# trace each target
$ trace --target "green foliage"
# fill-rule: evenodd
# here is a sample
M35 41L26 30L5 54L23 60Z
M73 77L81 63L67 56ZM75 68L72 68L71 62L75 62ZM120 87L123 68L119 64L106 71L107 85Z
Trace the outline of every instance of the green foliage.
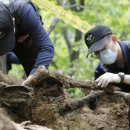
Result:
M55 69L52 65L49 69L55 71L60 70L66 74L70 74L72 70L73 74L73 77L77 79L92 79L93 77L94 69L96 68L98 61L91 58L87 59L87 63L86 64L84 63L87 52L87 48L84 42L83 37L78 43L74 43L75 30L71 27L67 25L62 21L60 21L57 25L55 29L50 36L53 43L55 47L55 56L53 60L57 65L59 67ZM118 36L119 39L124 40L128 40L130 37L130 28L129 30L130 19L129 14L130 16L130 1L128 0L117 0L119 1L113 0L108 0L110 1L102 0L97 1L95 0L85 0L85 4L84 9L82 12L76 13L75 14L80 16L82 19L86 20L92 25L100 24L105 25L111 28L112 29L114 34ZM67 47L63 37L62 30L63 26L65 26L68 28L68 32L72 35L71 40L73 40L72 44L76 44L76 46L80 51L79 59L78 57L74 62L70 62L70 60ZM69 67L72 65L73 63L73 67Z
M67 74L72 74L71 76L78 80L81 79L93 79L93 75L96 67L97 67L98 62L99 61L92 58L88 58L88 59L85 58L87 53L87 48L84 42L84 37L77 43L74 42L75 30L71 27L67 25L62 21L60 21L51 35L51 38L54 44L55 48L55 56L53 60L56 64L57 64L58 68L56 68L53 66L50 67L50 71L56 71L61 70L64 74L69 75ZM99 1L93 0L85 0L85 4L84 9L82 12L75 13L75 14L80 16L83 20L87 20L91 25L96 25L98 24L105 25L111 28L113 32L119 39L120 40L129 40L130 38L130 28L129 30L130 24L130 1L128 0L108 0L110 1L102 0L97 0ZM72 44L76 45L76 47L80 50L80 54L78 58L72 62L70 62L69 54L68 53L68 49L62 35L62 29L65 25L68 29L68 33L74 33L70 35L72 35L71 40L73 40ZM73 96L82 96L79 94L79 90L75 89L70 91ZM73 64L73 67L70 66Z
M74 40L75 36L75 28L71 27L62 21L58 21L60 22L56 25L56 27L53 31L50 36L52 42L55 48L55 55L52 63L49 68L51 72L57 71L61 72L66 75L70 75L74 78L79 80L80 79L84 80L87 79L93 79L93 75L96 67L99 61L92 58L88 58L86 61L87 49L87 48L84 42L84 35L82 38L79 42L75 42ZM130 24L130 1L128 0L97 0L85 0L84 10L80 12L73 13L79 16L84 20L85 20L92 25L96 25L98 24L105 25L111 28L113 32L119 39L120 40L129 40L130 38L130 28L129 30ZM74 47L72 48L75 50L79 50L80 53L78 58L72 62L70 59L69 54L68 48L65 40L63 36L63 27L66 27L68 31L69 35L69 39ZM43 20L45 29L48 30L49 26L53 22L54 16L49 13L48 11L43 10L39 12L43 15L42 16ZM78 90L80 89L70 89L69 92L71 92L71 96L76 96L80 97L83 94ZM77 4L79 5L79 0L77 0ZM18 77L20 73L18 71ZM17 76L16 72L12 72L16 74ZM66 5L69 6L69 3ZM63 0L61 0L62 3Z
M23 68L22 65L20 65L12 64L11 67L12 67L10 71L9 70L9 75L14 76L18 78L23 78L25 73Z
M77 88L73 89L75 88L69 88L71 89L67 89L66 92L70 94L68 95L72 98L78 99L84 96L85 96L85 94L81 92L81 90Z
M130 21L129 23L130 19L130 1L128 0L121 0L115 1L117 0L110 0L108 1L104 0L100 0L97 2L94 0L85 0L86 4L86 10L83 12L81 12L82 18L87 20L90 23L94 25L96 24L100 24L105 25L110 27L113 31L120 39L124 39L125 40L129 38L130 36L130 29L129 31ZM124 35L122 34L125 34L125 37ZM123 38L122 36L123 35Z

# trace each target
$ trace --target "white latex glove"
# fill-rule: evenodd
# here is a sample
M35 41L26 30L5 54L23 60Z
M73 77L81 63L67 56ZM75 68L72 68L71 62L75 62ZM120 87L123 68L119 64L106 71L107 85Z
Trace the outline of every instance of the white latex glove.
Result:
M102 75L97 79L94 81L96 81L98 86L102 86L100 87L102 88L106 87L109 83L120 83L121 80L119 76L117 75L119 74L115 74L107 72L106 73Z
M36 81L37 81L41 78L45 76L48 76L49 74L49 73L45 66L43 65L44 66L39 66L35 73L33 75L29 75L27 78L22 84L23 85L32 87L32 85L34 85Z
M33 75L29 75L26 80L22 83L23 86L27 84L28 84L28 82L32 79Z

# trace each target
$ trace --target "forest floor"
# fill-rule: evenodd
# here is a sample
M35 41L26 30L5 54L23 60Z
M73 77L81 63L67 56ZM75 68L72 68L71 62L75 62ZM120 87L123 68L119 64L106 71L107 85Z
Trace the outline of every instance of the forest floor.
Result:
M19 124L22 122L29 120L34 124L40 125L55 130L128 130L128 106L122 97L120 97L116 95L112 95L106 94L96 100L96 108L95 110L91 110L88 106L87 104L81 107L77 108L73 110L65 110L67 109L66 105L71 103L75 101L75 99L70 98L68 93L66 93L62 87L52 87L50 86L46 89L43 87L45 85L42 81L42 84L44 84L41 88L41 85L32 91L31 89L31 98L25 95L24 94L25 92L28 93L26 89L26 88L17 90L17 92L14 88L12 89L7 89L6 85L2 85L5 83L11 85L21 84L21 80L14 78L1 74L0 75L0 102L1 108L5 110L4 116L5 115L8 117L13 121ZM44 130L42 129L29 129L25 128L25 130ZM1 127L1 118L0 121L0 130L4 130ZM19 94L23 94L23 95L22 96ZM66 109L62 109L65 108L66 106ZM19 92L22 91L21 93Z

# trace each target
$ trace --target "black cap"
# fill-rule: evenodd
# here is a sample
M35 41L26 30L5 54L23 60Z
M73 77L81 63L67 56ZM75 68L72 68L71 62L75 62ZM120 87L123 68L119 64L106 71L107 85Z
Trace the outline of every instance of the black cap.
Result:
M98 51L104 48L105 44L105 38L103 38L107 35L112 34L112 32L108 27L100 25L97 26L89 30L85 35L85 42L88 48L89 48L87 56L87 58L90 53Z
M11 14L9 10L4 4L0 4L0 55L2 55L11 50L14 49L15 45L15 38L14 27L12 18Z

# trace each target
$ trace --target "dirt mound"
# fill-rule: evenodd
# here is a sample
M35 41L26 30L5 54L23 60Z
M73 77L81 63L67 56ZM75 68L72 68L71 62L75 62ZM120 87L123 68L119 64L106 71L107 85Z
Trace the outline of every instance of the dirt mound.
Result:
M127 111L128 107L123 98L119 96L111 94L106 94L106 93L100 97L98 96L96 103L96 109L94 110L89 109L88 106L89 101L95 96L95 94L91 94L84 97L80 100L75 100L70 98L68 94L64 91L63 82L61 79L62 83L59 82L59 78L51 76L48 74L45 75L49 75L45 78L44 78L35 84L35 82L31 82L31 88L22 86L23 87L15 86L9 87L9 86L5 84L1 84L0 87L0 105L8 114L14 122L21 123L21 122L29 120L34 124L45 126L54 130L128 130L128 122ZM34 130L42 130L38 128ZM84 86L82 82L81 86ZM99 94L103 94L105 92L103 92ZM72 82L71 85L73 86ZM60 78L62 78L61 75ZM89 86L91 86L90 83Z
M60 111L61 105L63 105L62 103L65 103L65 99L64 101L63 99L61 103L48 102L39 102L37 106L35 108L33 107L31 115L32 115L31 121L37 124L41 125L46 126L55 130L127 130L128 128L127 109L128 108L126 104L123 99L115 96L110 98L109 96L104 96L102 100L101 98L97 104L97 107L95 111L90 110L87 106L76 110L61 114Z

